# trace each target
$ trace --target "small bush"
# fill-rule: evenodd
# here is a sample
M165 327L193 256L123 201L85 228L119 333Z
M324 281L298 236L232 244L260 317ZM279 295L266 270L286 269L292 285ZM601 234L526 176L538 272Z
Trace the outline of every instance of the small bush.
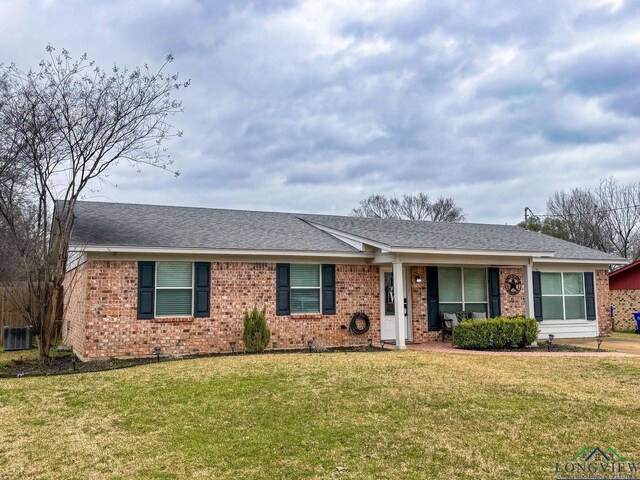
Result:
M538 333L538 325L535 319L523 317L499 317L483 320L469 320L459 323L453 330L453 344L461 348L470 349L485 349L522 348L536 341Z
M260 311L256 307L250 312L245 312L244 317L244 325L243 340L245 347L245 351L251 353L262 353L268 345L270 340L270 332L268 329L266 322L266 307Z

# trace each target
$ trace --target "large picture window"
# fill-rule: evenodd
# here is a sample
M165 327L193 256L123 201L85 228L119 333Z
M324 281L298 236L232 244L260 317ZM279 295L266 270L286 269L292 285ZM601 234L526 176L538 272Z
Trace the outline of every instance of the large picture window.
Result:
M307 264L290 264L290 305L291 313L321 313L321 280L320 265L316 264L311 265Z
M586 319L584 279L584 274L579 272L544 272L540 274L541 284L542 310L543 320L582 320Z
M193 263L189 262L156 262L155 298L156 300L155 311L155 317L168 317L189 316L193 316Z
M438 272L439 306L440 312L488 312L488 295L487 268L439 267Z

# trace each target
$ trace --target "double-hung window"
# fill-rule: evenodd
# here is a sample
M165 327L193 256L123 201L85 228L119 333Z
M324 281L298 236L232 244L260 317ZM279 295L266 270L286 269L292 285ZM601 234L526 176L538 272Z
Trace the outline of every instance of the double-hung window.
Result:
M586 319L585 295L584 280L584 274L580 272L542 272L540 275L541 284L542 314L544 320L582 320Z
M194 275L192 262L156 262L155 301L155 317L172 317L193 316L193 281Z
M460 312L464 311L481 312L488 312L488 293L487 268L439 267L438 272L439 308L440 312Z
M291 313L321 313L321 272L320 265L316 264L290 264L290 307Z

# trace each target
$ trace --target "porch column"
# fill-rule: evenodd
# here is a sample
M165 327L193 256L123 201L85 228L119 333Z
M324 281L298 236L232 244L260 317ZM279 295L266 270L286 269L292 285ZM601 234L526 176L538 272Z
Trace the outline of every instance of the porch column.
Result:
M528 318L534 318L534 309L533 286L533 275L532 277L533 269L532 260L529 260L528 264L524 267L525 275L525 280L524 284L525 288L525 313Z
M399 350L406 349L405 341L406 335L406 329L404 307L403 263L399 261L393 261L393 279L395 302L395 321L396 343L396 349Z

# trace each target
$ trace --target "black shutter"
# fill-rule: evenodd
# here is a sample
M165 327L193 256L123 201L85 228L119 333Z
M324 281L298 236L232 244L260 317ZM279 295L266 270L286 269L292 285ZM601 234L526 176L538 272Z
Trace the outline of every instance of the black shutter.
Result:
M596 320L596 309L595 294L594 277L593 272L584 272L585 295L586 305L586 314L587 320Z
M489 316L493 318L501 316L500 289L499 268L489 268L488 271L489 302Z
M154 319L154 314L155 262L144 261L146 262L139 261L138 264L138 295L137 318L140 319Z
M541 282L541 275L539 271L533 271L532 274L532 280L534 316L537 321L542 321L543 319L542 305Z
M426 278L427 300L428 324L428 331L436 331L440 329L439 300L438 275L438 271L437 267L426 267Z
M322 265L322 313L326 315L332 315L336 314L336 303L335 280L335 265L331 264Z
M205 318L210 317L210 290L211 264L208 262L195 262L194 265L195 275L194 298L194 317L200 317Z
M290 264L276 264L276 315L290 315Z

